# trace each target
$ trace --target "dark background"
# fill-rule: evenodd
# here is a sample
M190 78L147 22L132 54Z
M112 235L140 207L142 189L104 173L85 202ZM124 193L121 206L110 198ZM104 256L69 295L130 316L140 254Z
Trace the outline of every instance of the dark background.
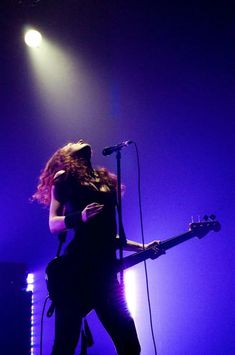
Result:
M105 157L101 154L103 147L128 139L137 142L140 153L144 223L146 242L156 239L164 239L186 231L192 216L215 213L222 226L220 233L212 233L201 240L192 240L171 250L157 261L148 263L154 327L159 355L205 354L230 355L235 354L234 325L234 224L235 206L234 202L235 152L234 141L235 83L234 14L232 1L155 2L151 1L112 1L44 0L36 1L1 1L0 97L1 101L1 222L0 261L27 263L28 270L37 273L39 294L38 314L41 310L45 290L42 270L55 253L57 240L48 230L48 211L29 200L36 187L38 175L51 154L65 143L83 138L90 142L94 150L94 164L104 165L115 172L115 156ZM137 169L134 145L122 150L123 181L127 188L123 203L124 223L128 238L141 241L137 192ZM143 266L135 267L137 284L137 306L136 323L144 355L152 354L153 350L149 327ZM44 63L37 62L38 71L34 70L34 58L24 44L22 32L25 25L35 25L51 44L44 53ZM96 344L90 354L114 354L112 346L96 319L91 317ZM51 339L52 335L48 329L47 337Z

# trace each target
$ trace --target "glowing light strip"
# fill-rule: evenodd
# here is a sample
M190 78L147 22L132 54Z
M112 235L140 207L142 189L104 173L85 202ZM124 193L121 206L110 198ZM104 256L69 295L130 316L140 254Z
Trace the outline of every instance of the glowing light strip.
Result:
M35 341L35 337L34 320L34 287L35 279L34 274L30 273L29 273L27 277L27 286L26 291L31 292L32 292L31 305L31 339L30 350L30 354L33 355L35 354L34 349Z

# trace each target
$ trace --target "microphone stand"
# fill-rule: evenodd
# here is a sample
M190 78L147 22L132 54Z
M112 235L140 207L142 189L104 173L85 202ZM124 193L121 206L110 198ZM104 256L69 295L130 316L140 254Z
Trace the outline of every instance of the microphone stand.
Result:
M121 147L117 151L116 157L117 163L117 201L118 221L118 234L120 239L119 256L120 260L124 259L123 258L123 248L126 244L127 242L126 237L123 226L122 215L122 205L121 186L121 151L120 153ZM124 286L124 273L122 269L120 272L120 280L121 286Z

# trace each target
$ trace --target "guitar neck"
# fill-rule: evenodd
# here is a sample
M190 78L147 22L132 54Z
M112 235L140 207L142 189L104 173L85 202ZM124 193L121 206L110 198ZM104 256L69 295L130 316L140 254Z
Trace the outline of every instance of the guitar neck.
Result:
M193 231L190 231L183 233L175 237L170 238L160 242L160 245L161 249L165 250L165 251L182 243L190 239L195 236L195 233Z
M162 241L158 244L156 244L142 251L128 256L123 258L123 259L118 261L117 267L117 271L123 270L135 265L149 258L154 259L158 258L161 255L165 253L165 251L182 243L196 236L200 239L205 236L208 232L212 230L218 232L221 228L221 224L213 219L212 221L200 222L190 223L190 230L177 236Z
M151 248L133 254L125 257L121 260L118 261L118 268L117 266L118 271L124 270L128 268L136 265L141 262L142 262L151 257L152 253L152 249Z
M157 253L156 253L154 249L152 247L144 250L125 257L120 261L118 261L118 268L117 266L118 271L123 270L124 270L146 260L150 258L155 259L161 255L167 250L177 245L186 241L195 236L195 235L192 231L188 231L188 232L181 234L177 236L160 242L160 247L162 251L163 252Z

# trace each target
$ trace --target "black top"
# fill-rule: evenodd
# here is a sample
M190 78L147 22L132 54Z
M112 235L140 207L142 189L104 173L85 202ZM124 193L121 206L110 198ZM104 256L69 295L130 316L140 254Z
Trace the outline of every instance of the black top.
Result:
M66 253L72 256L76 264L81 270L85 271L87 276L92 275L96 277L103 277L109 273L113 268L116 258L116 217L115 213L116 199L116 192L107 188L107 191L100 191L97 183L92 181L92 183L82 184L74 177L70 175L63 174L55 179L55 198L65 206L65 214L81 211L89 204L95 202L105 205L101 212L86 222L78 223L78 228L75 229L74 237L68 245L66 249Z

